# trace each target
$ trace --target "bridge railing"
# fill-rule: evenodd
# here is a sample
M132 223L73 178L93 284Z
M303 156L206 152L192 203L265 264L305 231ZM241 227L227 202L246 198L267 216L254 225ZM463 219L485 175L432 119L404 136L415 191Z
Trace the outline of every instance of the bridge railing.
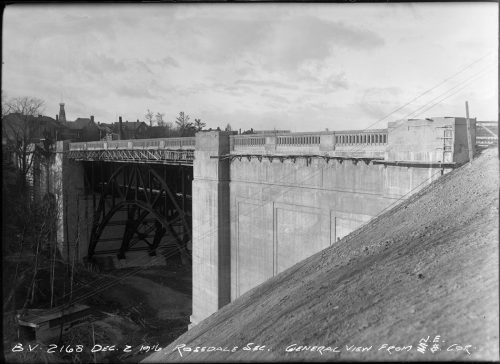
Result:
M382 156L388 141L387 129L374 129L363 131L346 131L302 133L248 135L237 135L231 136L231 152L235 154L242 153L269 154L276 153L294 153L299 154L320 153L318 154L327 153L343 155L350 152L354 155L362 155L367 153L371 156Z
M382 130L378 130L356 131L345 131L335 132L335 144L339 146L344 145L383 145L387 144L387 130Z
M293 134L276 136L276 144L279 146L309 146L320 145L321 138L321 134L301 133L295 133Z
M124 140L117 140L113 141L108 141L107 144L107 149L127 149L128 147L128 141Z
M168 138L146 139L117 140L109 141L82 142L70 143L69 150L106 150L110 149L114 150L116 149L120 150L147 149L186 149L191 150L195 148L195 137L184 137L180 138Z

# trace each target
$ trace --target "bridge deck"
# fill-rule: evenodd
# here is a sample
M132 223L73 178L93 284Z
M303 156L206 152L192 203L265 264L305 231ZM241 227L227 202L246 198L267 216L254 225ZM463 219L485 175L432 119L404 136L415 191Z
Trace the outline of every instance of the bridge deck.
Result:
M388 142L387 129L371 129L373 130L294 133L235 135L230 136L230 155L298 155L344 157L382 159ZM196 141L196 137L185 137L183 138L163 138L71 143L67 154L68 158L79 160L98 161L133 162L192 165L194 158L194 153Z
M76 160L97 161L130 162L145 163L192 165L194 159L195 137L187 137L185 138L169 138L104 141L90 142L70 143L69 150L66 157Z

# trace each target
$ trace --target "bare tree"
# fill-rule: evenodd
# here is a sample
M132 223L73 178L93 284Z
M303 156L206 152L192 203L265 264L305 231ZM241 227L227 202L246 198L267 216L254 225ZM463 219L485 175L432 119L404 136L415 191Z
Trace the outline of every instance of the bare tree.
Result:
M146 120L149 121L149 125L151 128L154 115L153 112L148 109L146 114L145 115Z
M1 94L1 108L2 113L1 116L3 121L4 117L8 115L10 111L10 106L8 105L7 96L6 94L2 89Z
M158 111L155 116L155 120L158 126L165 126L165 120L164 122L163 118L165 114L163 113L159 113Z
M195 126L196 131L201 131L206 125L206 123L202 122L201 119L195 119L194 124L194 128Z
M174 128L174 126L172 122L167 121L165 122L164 123L166 137L168 137L172 136Z
M36 153L35 157L40 159L45 168L46 186L46 193L50 193L50 165L52 164L52 160L54 156L55 150L55 139L54 141L47 130L43 135L44 139L40 144L35 146L35 153Z
M180 136L188 136L188 135L193 133L194 132L194 128L193 123L189 121L190 119L189 115L186 115L184 112L180 112L178 117L176 118L175 122L179 130Z
M2 118L2 125L4 134L7 140L8 146L15 153L17 157L19 171L22 187L26 187L27 180L27 176L32 166L34 149L33 140L36 130L36 121L35 116L39 115L43 110L44 106L44 101L36 98L28 97L16 97L5 102L9 114Z

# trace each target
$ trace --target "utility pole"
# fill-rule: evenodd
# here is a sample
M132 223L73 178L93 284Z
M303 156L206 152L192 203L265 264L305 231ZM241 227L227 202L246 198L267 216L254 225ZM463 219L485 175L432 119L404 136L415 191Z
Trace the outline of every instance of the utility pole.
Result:
M465 102L466 110L466 118L467 138L468 145L469 159L469 163L472 163L473 155L473 147L471 138L470 123L469 116L469 112L468 101Z

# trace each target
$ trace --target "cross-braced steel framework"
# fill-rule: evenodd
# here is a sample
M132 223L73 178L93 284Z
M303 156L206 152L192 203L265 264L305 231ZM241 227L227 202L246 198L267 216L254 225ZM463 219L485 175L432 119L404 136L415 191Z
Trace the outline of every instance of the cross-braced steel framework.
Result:
M125 258L126 251L141 250L148 250L150 255L156 255L156 250L163 236L168 232L172 237L177 250L183 258L190 259L190 254L186 244L191 238L191 215L189 211L190 204L187 203L187 185L190 181L190 174L185 174L188 167L158 166L136 163L122 164L112 172L108 179L103 172L111 170L110 163L99 163L99 168L94 166L95 162L90 162L90 177L94 192L100 193L99 201L95 209L92 229L88 251L88 259L92 259L93 255L116 253L120 259ZM109 238L103 237L103 233L106 228L113 225L125 225L120 249L95 249L99 246L112 241L116 242L116 238ZM172 182L174 178L180 177L179 182ZM125 221L121 217L126 212ZM95 180L101 181L95 184Z
M194 158L194 150L147 149L104 149L102 150L71 150L67 152L67 158L74 159L78 161L106 161L125 162L148 163L192 165Z

